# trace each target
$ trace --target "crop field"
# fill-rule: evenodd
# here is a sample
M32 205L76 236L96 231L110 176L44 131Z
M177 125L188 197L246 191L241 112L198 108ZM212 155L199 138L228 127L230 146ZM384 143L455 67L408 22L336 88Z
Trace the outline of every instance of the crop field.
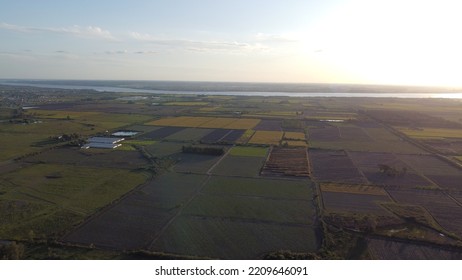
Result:
M193 127L220 128L227 129L251 129L261 121L259 119L233 118L225 118L203 117L174 117L172 118L165 118L149 122L148 125L161 126L170 126Z
M256 131L255 133L249 141L248 143L251 144L275 145L278 145L281 139L282 139L283 133L281 130L280 132L274 131Z
M186 128L180 127L161 127L155 130L144 134L139 137L139 139L159 140L161 140L169 136L181 131Z
M452 100L422 99L318 97L214 96L205 94L95 93L90 91L47 89L20 87L17 94L0 85L0 91L7 90L0 111L0 240L13 240L26 246L25 258L33 259L37 254L29 249L42 246L40 256L61 258L85 256L73 253L85 251L97 258L100 250L110 250L111 258L174 258L258 259L272 257L301 258L462 259L462 166L462 133L461 104ZM111 135L114 131L138 131L133 137L127 137L117 149L80 148L89 137Z
M426 128L412 129L401 127L397 127L398 130L402 132L408 136L412 138L423 139L436 139L455 138L462 139L462 129L453 129L431 128Z
M341 140L338 128L336 127L331 126L329 127L317 128L313 128L309 129L309 136L310 140L314 141L318 141L322 142L327 141L339 141Z
M395 190L389 189L388 192L396 201L408 204L421 206L425 208L433 217L438 223L441 226L448 231L461 236L462 234L462 207L446 194L444 192L437 190Z
M51 236L63 233L71 226L81 221L88 215L116 199L138 185L145 181L147 177L141 173L137 173L122 169L94 168L69 165L43 164L29 166L0 176L1 201L5 204L17 203L24 208L22 213L11 213L7 211L0 214L2 220L9 221L2 224L1 232L4 238L27 238L30 231L37 237ZM13 219L7 219L10 214L16 217Z
M280 120L271 120L263 119L258 125L254 127L255 130L274 131L282 131L281 124L282 126L282 121Z
M248 129L250 130L246 130L236 142L236 143L241 144L247 144L248 142L254 134L256 132L253 130Z
M182 130L168 136L164 138L164 140L182 142L194 142L198 141L205 136L211 132L212 130L208 129L190 128L186 128Z
M223 128L232 123L236 121L236 119L230 118L210 118L209 120L199 125L199 127L204 128Z
M182 151L182 147L185 143L165 142L159 142L155 144L148 146L145 147L147 151L156 157L161 157L159 158L165 157L169 157L180 154Z
M366 184L367 182L355 165L344 151L338 151L320 150L310 149L308 153L311 166L311 170L313 177L320 181L345 183Z
M324 192L347 193L353 194L374 195L380 195L384 196L388 195L386 191L382 188L376 186L366 185L347 184L329 183L322 183L320 186L321 191Z
M217 218L210 218L187 216L182 216L176 219L150 248L151 250L156 251L179 254L226 259L256 259L261 257L265 253L280 250L289 250L293 252L311 252L315 251L319 248L318 241L315 230L311 226L284 224L279 224L245 221L240 221Z
M137 249L146 248L156 235L160 233L162 229L175 214L179 208L190 196L194 194L204 181L205 177L200 175L191 175L185 174L169 173L158 178L125 198L120 202L101 214L88 221L69 234L64 237L63 241L75 243L90 244L118 249Z
M243 134L245 132L242 130L220 129L214 129L213 131L206 135L200 140L201 142L210 144L217 143L217 144L224 143L234 144Z
M308 201L304 200L290 200L276 199L272 198L268 199L263 196L254 197L250 196L241 196L204 194L198 196L184 209L183 214L195 216L220 217L221 218L249 220L256 220L264 222L292 223L312 225L314 213L313 205Z
M307 150L303 148L277 148L272 148L269 156L262 170L262 175L275 176L284 176L305 177L309 177L310 173L309 166L309 162L307 152Z
M258 176L263 165L265 161L265 158L260 157L240 156L236 156L228 155L213 169L212 173L218 175L242 176L247 177L254 177Z
M194 101L182 101L180 102L169 102L163 103L163 105L178 106L206 106L210 103L206 102Z
M386 195L380 195L362 194L354 193L338 192L322 191L322 197L324 206L328 211L335 212L347 212L367 214L390 215L390 213L384 208L380 206L380 203L391 202L390 198Z
M406 242L393 241L382 239L368 238L367 243L370 253L374 259L383 260L458 260L462 259L462 253L453 250L445 249L437 246L419 245Z
M429 155L398 155L399 159L403 161L426 176L435 175L461 175L460 169L456 168L440 159L435 156Z
M341 126L339 127L338 127L340 138L347 141L351 141L364 142L373 141L366 133L363 129L359 127L345 126Z
M260 178L248 178L225 176L213 176L207 183L202 190L203 193L209 194L229 196L229 195L272 198L277 199L296 199L309 201L312 200L312 187L310 181L274 179Z
M306 140L305 135L304 133L298 132L284 132L283 140L293 140L297 141L298 140L302 140L302 141Z
M120 169L135 169L148 163L138 151L104 150L83 150L79 148L74 148L64 147L50 150L27 158L23 161L34 163L68 164L92 167L108 167Z
M428 178L437 184L441 189L453 191L462 191L462 174L458 174L460 175L427 175L426 177Z
M266 157L266 156L268 152L268 148L264 147L251 147L239 146L235 146L230 150L229 154L232 156L240 156L259 157Z
M348 154L357 167L363 172L369 182L377 185L388 186L396 186L408 188L415 188L424 187L437 188L434 184L416 172L412 167L401 160L396 155L387 153L377 153L355 152L349 152ZM389 166L400 172L397 175L387 174L379 169L380 164Z
M441 153L447 155L458 155L462 154L462 140L454 139L449 140L447 139L437 139L435 140L422 140L422 142Z
M233 122L223 127L223 128L228 129L240 129L244 130L253 129L260 121L260 119L252 119L240 118Z
M195 154L189 154L183 153L179 155L177 159L179 162L174 165L174 170L178 172L194 173L198 173L205 174L220 158L220 156L207 155Z

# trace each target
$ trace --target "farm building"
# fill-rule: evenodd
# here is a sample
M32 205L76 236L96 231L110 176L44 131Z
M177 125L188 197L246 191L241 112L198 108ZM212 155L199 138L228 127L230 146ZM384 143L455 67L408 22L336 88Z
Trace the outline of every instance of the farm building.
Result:
M92 137L88 139L88 143L81 147L85 149L92 148L98 148L113 149L118 147L122 145L118 142L120 142L126 139L122 138L104 137L103 137Z
M112 136L121 137L119 136L124 137L130 137L134 136L139 133L135 131L119 131L112 133Z

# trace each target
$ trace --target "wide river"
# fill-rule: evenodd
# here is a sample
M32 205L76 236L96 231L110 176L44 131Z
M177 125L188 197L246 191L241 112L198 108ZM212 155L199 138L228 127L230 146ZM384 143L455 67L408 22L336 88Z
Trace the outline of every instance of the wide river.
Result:
M251 96L280 96L303 97L372 97L377 98L381 97L386 98L439 98L462 99L462 93L370 93L364 92L360 93L344 92L269 92L247 91L207 91L163 90L139 89L120 87L93 86L75 85L64 85L25 83L0 82L0 84L4 85L19 86L30 86L44 88L71 89L79 89L94 90L99 92L140 93L165 94L187 94L222 95Z

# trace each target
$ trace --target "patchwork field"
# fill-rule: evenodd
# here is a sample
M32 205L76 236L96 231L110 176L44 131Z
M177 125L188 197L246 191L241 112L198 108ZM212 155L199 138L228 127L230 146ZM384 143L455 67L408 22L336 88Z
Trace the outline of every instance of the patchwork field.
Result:
M285 176L306 177L310 177L309 162L307 152L307 150L303 148L281 148L275 147L271 149L270 154L262 170L262 175L275 176Z
M225 118L203 117L174 117L172 118L165 118L153 121L147 123L148 125L161 126L169 126L192 127L219 128L230 129L251 129L261 121L258 119L234 118Z
M275 145L279 145L280 140L282 139L283 133L284 132L270 131L256 131L251 138L248 143L251 144Z
M213 169L212 173L218 175L240 176L247 177L254 177L258 176L262 167L264 163L265 159L259 156L238 156L228 155Z
M319 150L311 149L308 151L311 170L314 178L320 181L329 182L349 183L362 184L366 184L367 182L355 165L344 151L339 151Z
M85 167L72 165L54 164L36 164L0 176L0 184L1 200L3 205L19 205L20 213L15 210L1 212L3 222L0 232L4 238L29 238L30 233L37 237L58 236L93 212L115 200L135 187L143 183L147 178L145 174L121 169Z

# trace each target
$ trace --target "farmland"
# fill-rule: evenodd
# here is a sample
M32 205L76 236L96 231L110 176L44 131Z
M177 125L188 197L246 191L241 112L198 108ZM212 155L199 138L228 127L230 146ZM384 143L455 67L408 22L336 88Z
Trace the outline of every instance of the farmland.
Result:
M355 258L390 259L460 259L462 252L462 168L460 164L462 141L460 115L462 105L453 101L408 99L398 102L391 98L353 98L237 96L108 93L56 94L52 91L28 105L33 109L0 107L0 238L27 245L25 258L34 259L47 257L42 251L53 252L55 258L124 258L129 255L150 258L198 258L231 259L296 258L336 259ZM110 137L112 133L126 130L138 133L121 141L122 146L113 149L81 148L91 136ZM40 254L30 248L42 248Z

